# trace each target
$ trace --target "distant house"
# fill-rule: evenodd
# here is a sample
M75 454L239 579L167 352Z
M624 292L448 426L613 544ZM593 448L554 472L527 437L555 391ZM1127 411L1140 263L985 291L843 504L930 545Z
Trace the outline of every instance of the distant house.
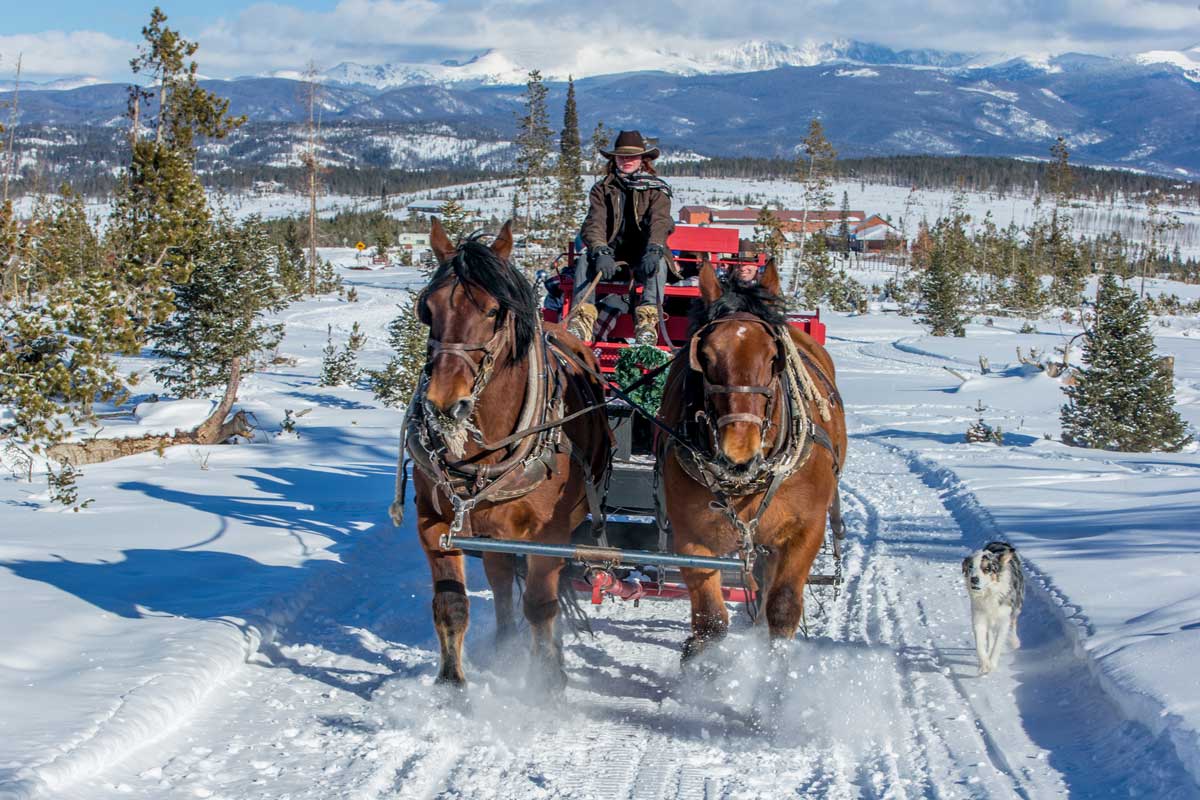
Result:
M434 200L419 200L411 203L406 207L406 211L410 214L436 214L440 212L446 201Z
M899 232L894 226L878 215L872 215L851 228L852 246L855 250L868 251L881 251L894 246L899 247L903 243Z
M400 233L397 235L396 246L408 249L426 249L430 247L430 237L429 233Z

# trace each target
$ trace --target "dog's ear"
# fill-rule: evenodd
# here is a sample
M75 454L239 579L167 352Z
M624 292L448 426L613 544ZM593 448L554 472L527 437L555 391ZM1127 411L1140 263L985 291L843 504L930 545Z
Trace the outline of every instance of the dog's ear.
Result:
M969 556L964 558L962 564L962 571L964 576L968 576L970 570L972 558Z
M1000 554L999 561L1000 568L1002 569L1010 564L1013 560L1015 556L1015 550L1007 549Z

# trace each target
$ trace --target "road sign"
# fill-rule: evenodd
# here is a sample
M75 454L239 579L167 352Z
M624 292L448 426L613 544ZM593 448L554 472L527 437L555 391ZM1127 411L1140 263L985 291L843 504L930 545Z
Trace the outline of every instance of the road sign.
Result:
M360 241L359 240L355 246L357 250L361 252L361 251L365 250L366 246L364 242Z

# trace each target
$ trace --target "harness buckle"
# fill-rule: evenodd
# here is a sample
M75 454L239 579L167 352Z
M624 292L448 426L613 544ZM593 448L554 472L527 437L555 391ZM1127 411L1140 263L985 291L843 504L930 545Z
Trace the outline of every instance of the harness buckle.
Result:
M476 501L473 497L464 500L456 494L452 492L450 495L450 502L455 514L449 530L452 534L456 534L462 531L467 514L474 508Z

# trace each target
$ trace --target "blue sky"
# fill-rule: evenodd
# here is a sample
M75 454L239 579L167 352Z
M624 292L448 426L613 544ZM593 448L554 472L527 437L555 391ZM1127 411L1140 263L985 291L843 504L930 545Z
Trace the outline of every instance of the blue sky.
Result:
M419 62L474 55L494 48L522 65L595 74L611 43L635 51L695 52L756 39L770 39L789 44L847 38L901 48L930 48L971 52L1056 53L1071 51L1112 54L1184 49L1200 43L1200 0L988 0L987 4L960 0L693 0L602 0L282 0L266 3L225 0L174 2L161 2L171 25L201 46L197 57L203 74L214 77L299 71L310 61L325 69L346 60L366 64ZM77 74L124 81L152 2L6 0L0 19L0 79L11 78L17 55L22 54L25 77L36 80Z

